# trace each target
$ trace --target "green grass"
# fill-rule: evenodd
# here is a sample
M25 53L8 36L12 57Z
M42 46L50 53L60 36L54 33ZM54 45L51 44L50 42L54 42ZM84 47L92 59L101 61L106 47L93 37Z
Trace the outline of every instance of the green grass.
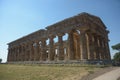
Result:
M63 66L59 65L50 65L52 66L48 65L50 66L46 65L20 65L4 64L0 64L0 80L75 80L79 79L83 76L91 72L93 72L98 69L100 68L90 67L84 67L69 65L71 66L67 65L68 66L62 65Z

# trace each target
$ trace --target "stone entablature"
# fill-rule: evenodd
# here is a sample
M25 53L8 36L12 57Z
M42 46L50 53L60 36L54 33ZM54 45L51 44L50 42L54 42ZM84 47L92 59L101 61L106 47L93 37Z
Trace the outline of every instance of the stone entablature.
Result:
M109 31L108 31L103 23L99 17L86 13L82 13L78 15L77 15L59 22L49 26L44 29L39 30L21 38L12 42L8 43L9 48L8 49L8 62L21 61L50 61L73 60L109 60L111 59L110 54L108 42L109 42L108 35ZM68 34L68 38L65 42L62 37L66 34ZM56 37L58 38L58 42L55 42L54 39ZM46 40L49 40L48 44L47 44Z

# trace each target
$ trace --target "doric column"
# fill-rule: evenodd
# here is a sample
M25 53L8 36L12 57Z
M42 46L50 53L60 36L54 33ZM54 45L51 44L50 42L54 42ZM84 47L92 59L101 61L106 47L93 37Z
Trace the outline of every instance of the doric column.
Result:
M18 45L16 48L16 61L18 61L19 55Z
M20 54L19 61L22 61L22 49L20 44L19 51L20 49Z
M10 48L10 61L12 61L12 48Z
M105 43L106 54L106 58L107 60L111 60L110 49L109 51L109 46L108 41L110 40L106 40Z
M19 46L17 46L17 61L19 61L19 54L20 56L19 50Z
M15 61L16 57L15 50L15 46L13 50L14 52L13 51L14 58L13 56L13 61Z
M23 45L21 45L21 52L19 56L19 61L21 61L22 60L24 56L23 55Z
M21 45L19 45L19 54L20 52L19 57L19 61L21 61L22 57L21 59L22 55L21 52L22 54Z
M101 58L105 60L107 56L106 54L105 45L104 39L103 37L101 41L102 43L102 54L103 58Z
M11 61L11 49L10 47L8 54L8 61Z
M103 46L102 39L99 35L99 47L100 59L103 60L104 59L103 56L104 58L103 51Z
M22 54L21 52L22 56L21 59L22 57L21 61L25 61L25 46L26 45L22 44L21 48L22 50Z
M15 52L15 61L18 61L18 53L19 55L18 47L16 47Z
M34 59L34 52L33 43L35 42L31 41L29 43L29 51L30 49L29 56L29 61L33 61Z
M30 58L29 54L30 56L29 49L29 44L27 40L25 47L25 61L29 61L29 56Z
M100 59L99 48L99 43L98 36L94 34L94 43L95 55L95 59L98 60Z
M14 61L14 48L12 46L11 57L11 61Z
M41 60L45 61L47 59L46 46L46 39L44 38L42 38L41 43Z
M34 61L38 61L39 59L39 40L35 41L35 42L33 46L34 46L34 55L35 53L34 57Z
M13 49L13 61L15 61L15 46Z
M10 53L10 49L8 49L7 61L8 63L9 61Z
M63 54L65 54L65 60L68 60L68 49L69 48L65 47L65 51L67 51Z
M68 34L68 60L73 60L75 57L74 50L74 46L73 35L70 31Z
M20 57L21 51L21 45L19 45L18 50L19 48L19 52L17 56L17 60L18 62Z
M11 54L11 50L12 49L8 48L8 53L7 58L7 62L8 62L12 61L10 60Z
M63 43L62 36L65 35L61 33L59 34L58 35L58 56L59 60L64 60L64 52Z
M14 46L12 49L12 61L14 61Z
M13 53L13 46L11 49L11 61L13 61L13 56L14 58Z
M14 49L14 61L16 61L17 56L16 47Z
M40 62L41 58L41 44L39 40L39 48L38 46L39 51L38 49L39 55L39 59L38 59Z
M107 52L108 56L108 60L111 60L111 58L109 46L109 41L111 40L108 39L108 35L109 31L107 31L106 40Z
M49 61L54 60L55 54L54 44L54 40L53 40L55 36L50 36L49 39L49 48L48 59L51 60Z
M23 46L19 45L19 50L20 54L19 57L19 61L22 61L22 47Z
M80 34L76 33L78 34L76 35L75 36L73 32L74 41L74 45L75 49L74 47L75 53L74 51L75 55L75 60L80 60L80 54L81 56L80 51Z
M88 57L89 60L93 60L94 58L94 38L92 34L91 33L87 33L87 45Z
M15 47L15 61L17 61L17 47Z
M106 59L107 56L106 53L105 41L104 37L102 40L103 50L103 56L102 54L104 60L105 59Z
M12 56L13 58L12 53L12 47L10 50L10 61L12 61Z
M80 35L80 42L81 46L80 44L81 48L81 59L84 60L88 59L87 49L87 45L86 42L87 44L86 37L86 33L83 31L79 31L81 32Z
M41 60L40 59L40 44L39 43L40 41L38 39L37 44L37 61Z
M23 46L23 49L24 61L26 61L26 55L27 57L26 53L26 49L27 47L25 43Z

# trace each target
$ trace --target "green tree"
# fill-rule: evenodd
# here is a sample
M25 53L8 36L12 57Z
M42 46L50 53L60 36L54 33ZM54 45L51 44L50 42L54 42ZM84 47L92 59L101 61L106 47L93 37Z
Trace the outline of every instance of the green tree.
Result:
M114 57L113 57L115 61L116 61L120 62L120 52L116 52L118 53L115 53Z
M2 59L0 59L0 64L2 61Z
M116 52L113 58L115 59L113 60L120 62L120 43L117 44L112 46L113 51L114 50L117 50L119 52Z
M118 50L120 53L120 43L117 44L112 46L113 51L114 50Z

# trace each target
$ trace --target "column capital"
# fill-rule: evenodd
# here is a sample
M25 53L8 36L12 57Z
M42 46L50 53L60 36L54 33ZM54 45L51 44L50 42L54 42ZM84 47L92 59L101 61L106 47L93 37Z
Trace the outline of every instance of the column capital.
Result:
M57 36L62 36L66 34L63 33L58 33Z
M34 40L33 43L36 42L34 43L39 43L41 41L39 40Z
M56 38L54 37L57 37L51 34L48 36L50 39Z
M46 38L41 38L40 41L44 41L48 39Z

